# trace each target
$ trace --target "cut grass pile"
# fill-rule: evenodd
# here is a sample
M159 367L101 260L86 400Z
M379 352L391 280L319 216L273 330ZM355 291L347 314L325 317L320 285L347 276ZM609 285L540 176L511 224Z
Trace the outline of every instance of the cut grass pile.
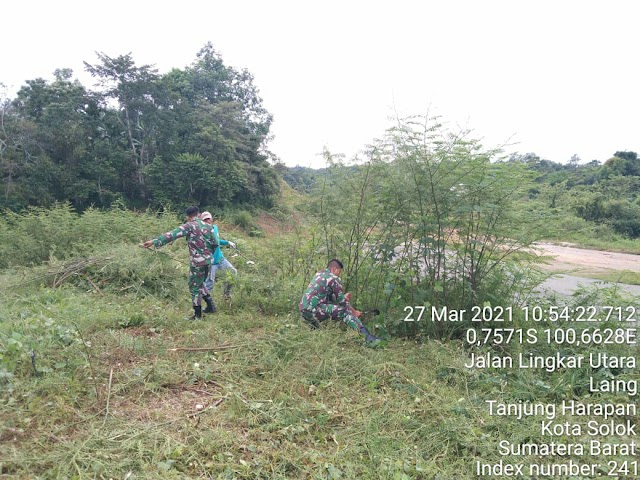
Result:
M316 331L308 330L294 313L268 316L220 303L220 312L198 322L188 321L189 303L176 304L154 297L105 294L64 285L56 290L42 285L27 292L4 294L0 316L5 364L15 373L0 378L0 478L23 478L377 478L472 479L476 460L527 462L527 458L498 457L497 442L502 439L521 441L540 437L538 419L512 420L488 415L485 399L528 398L544 399L550 392L565 396L561 379L528 377L504 372L471 373L462 366L468 357L458 342L413 342L394 340L383 350L365 349L357 335L334 326Z

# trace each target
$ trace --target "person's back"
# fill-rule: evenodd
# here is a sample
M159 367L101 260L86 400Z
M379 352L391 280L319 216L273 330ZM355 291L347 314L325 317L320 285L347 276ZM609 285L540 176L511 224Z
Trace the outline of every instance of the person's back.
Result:
M339 279L336 275L334 275L328 268L321 271L317 272L314 278L309 284L301 299L299 306L299 311L307 310L311 310L315 308L320 304L346 304Z
M321 322L330 319L343 321L346 325L360 333L365 335L366 345L374 347L380 343L380 339L369 333L365 326L359 320L360 313L349 305L351 298L351 293L344 293L339 275L343 269L343 265L338 259L331 259L328 264L326 269L316 273L313 280L309 284L302 297L299 304L299 308L302 318L313 328L318 328Z
M158 248L182 237L186 238L189 251L190 264L188 281L191 294L194 313L194 318L202 318L201 299L205 300L208 308L213 305L211 297L204 283L209 271L213 254L218 245L213 229L199 218L199 209L195 205L186 209L187 222L171 231L160 235L156 238L144 242L140 245L145 249L154 246Z
M217 247L217 242L213 234L212 228L200 219L196 217L181 225L175 229L159 236L154 244L158 247L174 241L185 236L189 252L190 264L197 267L211 264L214 252Z

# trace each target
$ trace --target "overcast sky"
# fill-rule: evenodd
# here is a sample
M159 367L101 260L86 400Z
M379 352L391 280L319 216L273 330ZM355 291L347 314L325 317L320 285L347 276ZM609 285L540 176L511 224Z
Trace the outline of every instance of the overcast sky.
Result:
M616 150L640 151L639 2L631 0L551 0L295 1L247 0L162 2L143 0L78 1L8 0L2 4L0 79L11 97L26 80L42 77L52 81L55 68L71 68L84 86L93 87L82 62L97 63L96 50L113 57L130 53L138 65L154 64L161 73L191 64L202 47L210 40L227 65L251 71L267 109L274 115L272 151L288 165L323 166L322 148L351 157L391 125L389 116L430 113L438 115L452 127L470 127L488 148L510 142L507 152L532 153L563 164L575 153L584 161L609 159Z

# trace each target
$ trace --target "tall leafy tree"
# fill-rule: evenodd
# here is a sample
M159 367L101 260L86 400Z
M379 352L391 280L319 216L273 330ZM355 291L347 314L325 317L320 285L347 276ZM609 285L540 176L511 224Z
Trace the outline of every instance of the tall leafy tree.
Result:
M266 147L272 117L264 108L251 74L245 70L239 71L225 65L220 56L209 42L198 54L192 65L184 70L175 69L160 79L162 95L158 100L160 121L163 126L158 138L159 156L152 166L153 178L151 187L157 199L166 198L168 182L160 180L161 171L169 172L165 165L183 154L199 155L203 160L202 166L208 171L201 173L212 182L201 201L206 204L223 205L234 203L270 205L279 188L276 174L267 160L270 155ZM181 201L176 195L173 202Z
M135 167L135 179L141 197L145 197L144 184L145 186L144 170L157 152L155 139L157 124L157 107L155 102L156 84L158 79L157 70L150 65L136 66L131 54L123 55L113 58L99 52L97 55L101 63L94 65L85 62L86 70L98 80L98 85L103 88L102 93L106 101L116 100L118 113L117 118L124 130L124 138L119 139L125 143L129 151L129 156Z
M27 204L29 199L29 185L25 180L25 176L30 163L34 161L41 150L38 145L35 133L37 127L34 122L20 117L13 102L7 96L3 90L0 99L0 176L2 183L2 195L0 199L0 206L18 209Z
M612 158L606 161L601 172L601 177L606 178L612 175L633 176L640 176L640 160L638 160L636 152L628 151L617 151Z
M279 188L277 176L267 159L274 158L267 148L272 117L264 108L251 74L225 65L210 43L199 52L192 66L160 75L152 65L136 66L131 54L114 57L99 52L96 64L85 63L86 68L96 80L97 91L88 90L72 77L74 73L68 69L56 70L53 83L40 78L27 81L13 101L3 96L0 103L0 172L4 197L2 205L18 208L28 204L46 205L58 200L70 200L78 209L92 205L108 205L119 196L136 205L194 202L215 206L240 203L270 205Z
M17 116L22 125L33 124L35 142L38 147L35 154L31 154L25 170L25 181L29 181L30 204L47 204L54 200L71 200L75 206L82 208L94 203L104 204L104 189L115 188L115 174L109 163L109 159L99 153L101 113L95 96L89 92L76 80L72 80L72 72L69 68L55 71L55 80L51 83L41 79L29 80L19 91L13 105Z

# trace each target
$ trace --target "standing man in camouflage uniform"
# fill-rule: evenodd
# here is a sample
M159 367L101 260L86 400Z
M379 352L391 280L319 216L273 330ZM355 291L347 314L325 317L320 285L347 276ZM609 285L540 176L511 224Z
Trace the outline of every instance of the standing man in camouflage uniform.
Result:
M338 259L331 259L328 264L326 269L317 273L303 295L299 305L299 309L302 316L313 328L318 328L321 322L329 319L342 320L346 325L364 335L367 346L374 347L381 342L379 338L371 334L359 320L361 313L349 305L351 298L351 293L344 293L339 276L343 268L343 264Z
M191 206L186 209L187 222L173 230L141 244L144 249L153 246L158 248L179 238L186 237L190 256L189 284L194 312L194 319L202 318L201 298L205 300L207 307L204 313L213 312L213 302L204 284L208 274L212 258L212 253L218 246L211 227L203 222L199 217L199 207Z

